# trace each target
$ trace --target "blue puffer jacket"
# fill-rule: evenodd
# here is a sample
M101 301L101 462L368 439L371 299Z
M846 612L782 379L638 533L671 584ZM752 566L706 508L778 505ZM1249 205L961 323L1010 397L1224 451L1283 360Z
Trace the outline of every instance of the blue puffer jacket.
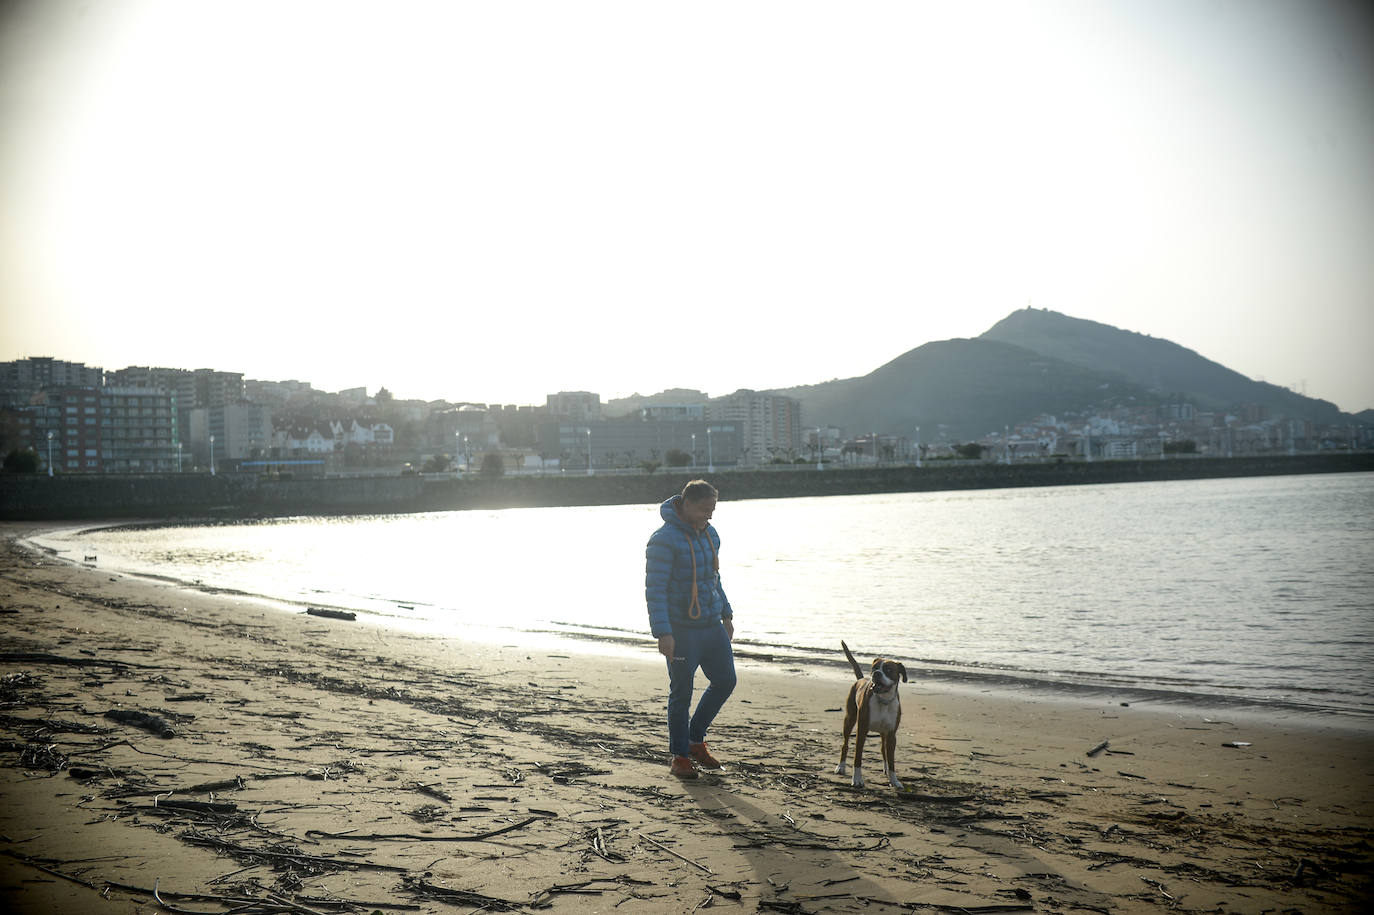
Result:
M646 567L645 592L651 631L654 637L672 634L676 629L709 627L733 616L733 611L720 583L717 557L720 545L719 535L710 524L699 534L678 517L675 507L681 496L675 496L662 503L659 510L664 524L651 535L646 547ZM697 600L693 603L694 570Z

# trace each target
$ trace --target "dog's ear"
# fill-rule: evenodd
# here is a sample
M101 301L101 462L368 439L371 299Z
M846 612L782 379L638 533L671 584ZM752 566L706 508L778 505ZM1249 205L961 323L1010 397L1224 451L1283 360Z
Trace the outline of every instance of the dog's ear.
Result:
M871 667L871 671L874 672L878 671L882 665L882 658L875 658L872 663Z
M907 682L907 674L905 666L899 662L897 666L900 670L902 682Z

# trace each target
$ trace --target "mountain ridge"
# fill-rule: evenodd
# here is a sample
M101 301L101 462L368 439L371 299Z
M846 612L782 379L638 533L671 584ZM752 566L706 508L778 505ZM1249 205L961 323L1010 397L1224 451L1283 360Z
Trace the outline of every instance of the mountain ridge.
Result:
M1189 402L1202 411L1236 409L1248 403L1266 406L1272 413L1326 425L1357 421L1331 403L1252 379L1171 341L1044 309L1025 308L1013 312L977 337L927 342L898 356L865 375L763 391L798 399L806 426L837 426L854 435L872 432L913 435L919 426L923 440L976 438L1045 414L1063 417L1113 407ZM607 402L607 415L624 415L662 395L648 395Z

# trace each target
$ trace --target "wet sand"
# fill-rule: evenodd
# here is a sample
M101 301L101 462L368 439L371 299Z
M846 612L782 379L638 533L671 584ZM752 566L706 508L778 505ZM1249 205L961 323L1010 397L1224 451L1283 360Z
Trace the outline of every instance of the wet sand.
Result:
M806 912L1182 912L1363 911L1374 869L1374 741L1367 723L1334 717L1034 689L1015 691L921 678L903 685L897 792L882 779L875 741L866 752L864 791L837 774L843 701L851 676L831 666L741 658L738 687L709 738L726 769L689 782L668 775L664 718L666 675L646 636L641 650L598 653L597 644L512 637L496 645L412 634L296 612L59 561L15 542L35 525L0 525L0 707L0 897L13 912L433 912L517 911L686 913L700 910ZM864 662L882 648L847 638Z

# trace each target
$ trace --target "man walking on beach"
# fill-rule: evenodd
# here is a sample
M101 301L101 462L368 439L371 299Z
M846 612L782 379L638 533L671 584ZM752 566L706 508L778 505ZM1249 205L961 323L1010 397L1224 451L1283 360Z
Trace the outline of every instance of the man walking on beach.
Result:
M652 636L657 638L659 652L667 659L670 688L667 709L671 774L683 778L698 778L697 766L711 771L722 765L710 754L705 741L707 730L736 685L732 643L734 633L733 612L719 581L719 535L710 523L717 502L718 490L705 480L693 480L659 507L663 525L651 535L646 548L646 600ZM695 672L699 667L710 683L689 718Z

